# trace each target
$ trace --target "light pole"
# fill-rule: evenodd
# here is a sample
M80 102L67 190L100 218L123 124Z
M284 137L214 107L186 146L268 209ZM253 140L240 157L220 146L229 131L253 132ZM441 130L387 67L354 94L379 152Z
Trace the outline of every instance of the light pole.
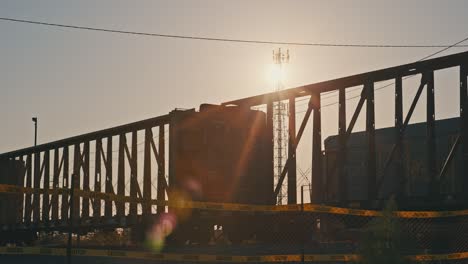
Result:
M33 117L32 120L34 123L35 130L34 137L34 146L38 145L37 144L37 121L38 121L37 117Z

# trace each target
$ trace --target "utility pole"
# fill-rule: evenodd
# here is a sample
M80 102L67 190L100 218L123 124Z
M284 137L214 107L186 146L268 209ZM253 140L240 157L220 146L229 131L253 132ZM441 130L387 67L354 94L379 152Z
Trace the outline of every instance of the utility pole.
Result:
M37 124L38 120L37 117L33 117L32 120L34 123L35 132L34 135L34 146L37 146Z
M286 155L287 145L287 129L285 126L285 118L288 112L287 107L288 107L287 103L279 101L274 106L274 114L275 134L274 132L275 140L275 159L276 163L275 178L276 184L277 184L281 175L284 165L284 160ZM281 51L281 48L277 48L279 49L273 51L273 59L274 63L278 68L276 83L275 91L277 92L283 90L284 88L282 81L283 64L289 63L289 49L285 53ZM277 204L283 204L285 184L282 185L278 195L277 200Z

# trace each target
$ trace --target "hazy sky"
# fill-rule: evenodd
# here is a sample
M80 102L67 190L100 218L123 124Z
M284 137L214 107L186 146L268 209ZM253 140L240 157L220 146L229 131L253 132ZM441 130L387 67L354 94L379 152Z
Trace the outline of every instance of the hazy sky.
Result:
M198 107L199 103L217 103L267 92L273 89L273 83L267 78L272 50L280 46L227 43L156 38L64 29L0 21L0 118L1 124L0 153L33 145L33 129L32 116L39 117L39 143L46 142L164 114L177 107L186 108ZM467 1L203 1L106 0L48 1L0 0L0 16L76 25L169 34L300 42L400 44L451 44L468 36ZM329 48L282 46L290 49L291 60L287 70L286 87L292 87L414 61L438 49L389 49ZM436 75L437 119L458 115L457 72ZM377 110L377 127L389 126L393 121L392 87L376 92ZM336 108L330 107L323 115L325 134L336 133ZM405 83L405 92L414 95L417 78ZM415 120L423 120L424 97ZM442 55L468 50L455 47ZM298 111L304 110L304 106L298 106Z

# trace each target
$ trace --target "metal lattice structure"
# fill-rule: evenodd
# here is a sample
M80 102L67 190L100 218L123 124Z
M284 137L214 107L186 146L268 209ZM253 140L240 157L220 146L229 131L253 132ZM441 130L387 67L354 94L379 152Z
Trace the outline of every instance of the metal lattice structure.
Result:
M312 118L312 146L311 197L313 203L327 203L323 185L323 175L321 115L321 94L337 90L339 97L338 125L339 147L335 173L340 181L339 201L346 202L345 166L347 155L347 142L352 132L357 119L364 105L366 109L366 133L368 153L366 167L368 200L375 200L385 177L401 177L400 173L388 171L388 167L392 162L401 158L402 139L420 97L425 89L427 98L426 114L427 140L426 158L433 193L438 192L438 185L458 149L463 157L463 175L468 175L468 99L467 85L468 64L468 52L447 56L365 73L223 103L223 105L234 105L245 108L266 105L267 125L269 141L273 142L274 103L287 100L289 104L288 136L288 157L274 191L278 195L286 175L288 175L288 201L296 201L296 149L302 138L308 121ZM19 185L32 188L45 190L46 194L38 192L24 195L24 208L19 208L19 215L16 224L34 228L45 226L50 230L59 229L61 223L67 222L71 205L76 209L76 220L81 226L102 224L104 218L121 223L123 218L126 226L136 222L136 218L154 213L149 204L143 204L140 211L137 201L128 203L129 209L125 210L125 201L107 201L101 206L101 200L83 197L81 201L76 200L73 205L68 204L68 193L48 195L47 190L70 187L70 174L80 175L74 184L80 189L126 196L125 183L130 182L129 196L137 199L150 200L154 198L151 187L154 183L157 187L156 199L162 201L166 200L167 183L165 177L168 158L165 142L165 129L170 126L170 115L163 115L158 117L19 150L1 154L0 159L25 161L26 169L24 176L19 179ZM460 114L460 125L459 134L440 172L434 167L435 147L435 134L434 71L455 67L459 70ZM377 171L375 156L376 151L375 124L374 83L387 80L395 80L395 140L383 171ZM403 116L403 78L412 75L419 75L421 79L419 87L406 117ZM346 89L362 85L360 99L349 123L346 119ZM296 133L295 107L297 98L309 98L307 110ZM143 134L143 158L139 157L138 134ZM157 165L157 183L152 182L152 168ZM463 189L468 191L468 176L463 178ZM273 161L274 152L272 144L268 153ZM274 165L270 164L270 174L274 176ZM154 142L154 136L157 132L160 141ZM95 152L94 159L90 159L92 150ZM106 181L102 189L101 180ZM143 166L143 174L138 172ZM94 172L90 171L94 164Z
M448 165L452 160L459 146L464 164L468 162L468 149L467 78L468 52L412 63L323 82L285 90L280 92L260 95L224 103L226 105L234 105L250 107L266 104L270 119L274 101L289 100L289 108L294 109L297 98L310 96L308 108L300 126L298 133L292 133L296 127L294 115L290 115L289 126L290 136L289 155L278 184L275 189L275 195L279 192L282 182L287 175L296 175L296 149L309 119L312 114L313 131L312 168L312 189L311 200L316 203L327 202L323 189L323 166L321 145L322 141L321 130L321 95L328 92L337 91L339 95L338 124L339 148L335 171L331 174L337 174L339 181L339 195L338 200L342 202L346 201L345 167L347 152L347 143L362 109L366 104L367 166L367 192L368 200L375 200L385 177L401 177L401 168L395 172L388 171L389 165L395 160L402 159L402 139L421 95L426 89L427 104L426 109L427 143L426 156L429 175L433 192L437 192L439 179L443 179ZM435 163L435 111L434 88L434 72L439 70L456 67L459 71L460 113L460 127L458 136L440 171L436 170ZM377 171L375 156L376 150L375 125L374 83L388 80L393 80L395 84L395 140L391 151L386 160L383 171ZM408 114L403 119L403 78L412 75L421 75L421 80L416 94L412 101ZM360 99L348 125L346 119L346 92L348 88L362 86ZM463 184L463 191L468 187L468 178L464 177ZM467 169L465 165L462 174L467 175ZM402 185L399 190L404 190Z
M71 185L71 174L82 176L75 178L75 186L81 190L110 193L122 196L128 196L125 192L126 181L130 183L130 196L135 198L152 200L152 166L157 166L157 199L164 201L167 185L165 177L166 166L165 141L165 127L169 122L169 116L166 115L95 132L4 154L1 158L11 158L24 161L26 165L25 177L20 179L19 185L36 189L42 189L46 192L55 189L68 189ZM40 228L49 227L52 222L55 228L60 229L67 225L71 206L69 202L69 193L65 192L48 195L39 193L25 194L23 207L18 208L20 223L30 227ZM105 201L102 207L100 199L83 198L74 200L75 221L84 225L95 225L99 226L103 223L122 222L131 223L137 218L137 203L131 203L127 214L124 202ZM137 143L139 133L144 134L143 157L143 181L142 187L137 180L137 174L139 165L138 150L140 144ZM143 215L153 214L150 204L145 204L139 212ZM154 135L158 135L159 141L155 142ZM90 183L91 173L95 182ZM94 151L94 160L89 159ZM89 170L94 165L94 171ZM117 183L115 189L113 182ZM94 185L94 189L89 188ZM114 159L116 153L117 159Z
M281 176L282 170L284 166L284 161L287 156L287 146L288 130L287 126L285 122L288 116L288 105L284 102L280 101L275 103L274 110L274 126L275 124L274 133L274 146L275 156L274 160L275 166L275 175L274 173L275 182L278 183ZM279 67L279 74L281 75L283 68L283 64L289 62L289 50L285 53L282 52L280 47L277 51L273 51L273 56L274 64ZM282 186L278 194L277 199L277 204L283 204L285 199L284 189L288 186ZM276 85L275 92L282 91L284 87L280 76L277 76L278 79ZM287 196L287 203L296 203L296 199L289 200L290 196Z

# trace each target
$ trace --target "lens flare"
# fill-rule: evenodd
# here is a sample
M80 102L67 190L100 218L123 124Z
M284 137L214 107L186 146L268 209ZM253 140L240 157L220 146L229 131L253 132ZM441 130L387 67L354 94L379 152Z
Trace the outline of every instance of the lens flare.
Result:
M164 248L166 238L173 232L177 225L177 218L174 214L170 213L162 213L159 217L155 224L149 229L146 235L146 243L147 247L154 251L159 252Z
M202 196L202 189L199 182L192 178L186 178L182 183L182 188L173 188L169 190L168 195L170 203L169 206L169 212L160 214L155 222L148 230L146 234L146 241L145 243L148 248L156 252L161 252L165 246L166 238L173 233L177 226L190 218L193 210L189 206L193 199L196 199Z
M199 182L192 178L188 178L183 184L184 188L185 188L192 198L194 200L200 199L202 197L203 193L202 186Z
M191 205L190 204L192 200L189 194L185 191L178 189L174 189L170 191L169 190L169 195L170 203L169 210L173 213L174 213L177 218L179 222L183 222L188 219L191 215L192 211L189 205Z

